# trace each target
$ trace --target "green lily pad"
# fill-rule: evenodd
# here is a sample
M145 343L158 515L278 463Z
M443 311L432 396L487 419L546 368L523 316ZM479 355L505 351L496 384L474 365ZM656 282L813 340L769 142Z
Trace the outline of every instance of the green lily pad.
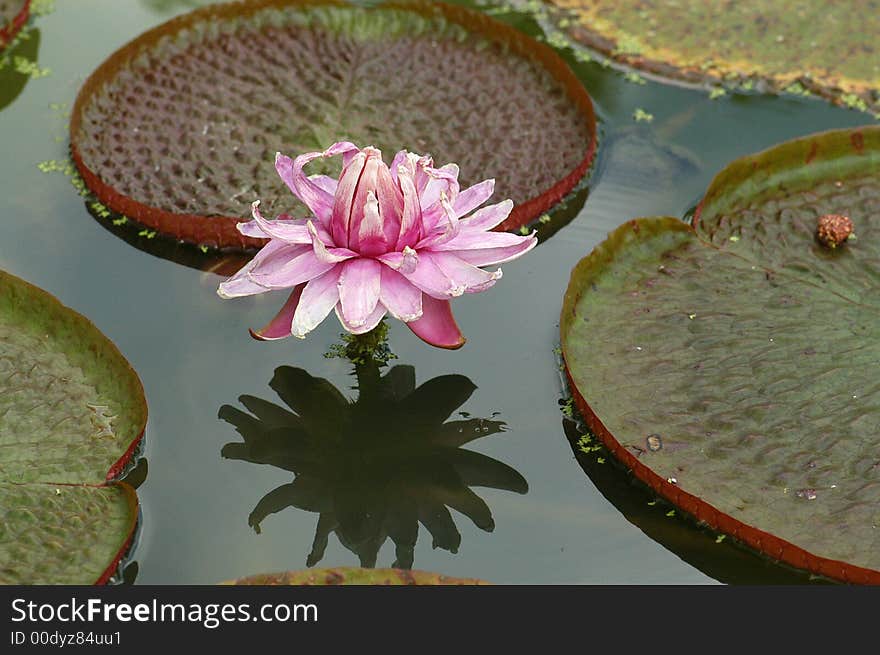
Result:
M574 398L592 432L639 478L685 512L779 561L837 580L880 583L880 388L877 375L880 347L880 128L873 127L812 135L736 161L717 176L702 201L693 228L674 218L637 219L621 226L574 269L561 314L562 347ZM832 250L820 245L815 237L817 218L825 214L848 214L859 237Z
M316 569L256 575L237 579L223 584L244 585L418 585L485 585L490 583L477 579L448 577L440 574L414 570L394 569L376 569L349 567L341 567L329 569Z
M575 17L559 22L575 39L624 63L663 76L695 82L732 82L801 94L813 92L830 98L839 103L865 110L880 111L880 52L876 37L880 29L880 13L872 1L859 0L843 3L830 3L825 0L799 0L793 3L770 0L739 0L734 5L700 0L683 0L672 3L649 0L549 0Z
M29 15L31 0L0 0L0 52L7 46L26 23Z
M72 583L81 584L107 581L132 538L137 518L137 500L132 488L114 481L128 465L142 436L146 420L146 405L140 380L116 347L89 320L65 307L49 294L0 270L0 495L3 518L0 530L0 584Z
M432 154L437 164L458 163L464 185L495 177L497 199L512 198L516 206L502 229L516 229L532 221L569 193L588 170L595 147L595 120L590 98L574 74L553 50L507 25L466 8L416 0L365 7L325 0L263 0L207 6L172 20L145 33L109 57L83 85L71 117L72 156L87 186L107 207L159 232L191 243L242 249L262 246L263 240L243 237L234 227L260 198L265 214L306 214L277 175L273 163L277 151L292 155L324 149L339 139L381 148L388 160L400 149ZM315 165L311 172L335 174L337 162Z

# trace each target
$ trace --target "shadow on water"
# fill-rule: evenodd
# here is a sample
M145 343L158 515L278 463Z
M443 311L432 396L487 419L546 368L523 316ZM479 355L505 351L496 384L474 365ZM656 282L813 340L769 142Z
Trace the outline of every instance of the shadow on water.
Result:
M485 487L525 494L529 487L523 476L506 464L461 446L506 430L505 422L480 418L448 419L477 389L465 375L438 376L416 387L414 366L396 365L382 375L376 362L355 364L357 400L348 399L325 379L314 377L301 368L278 366L269 385L287 407L247 394L238 398L248 411L224 404L218 416L234 426L244 441L225 444L222 457L273 466L294 473L294 480L265 494L247 520L258 534L266 517L290 507L319 514L313 546L306 563L311 567L321 561L330 535L335 533L341 544L359 558L361 566L374 568L380 549L389 537L397 549L393 567L412 568L420 523L431 533L434 547L457 553L461 538L449 508L467 516L479 528L491 533L495 524L489 507L470 487Z
M40 30L35 28L26 32L21 32L20 40L9 52L3 53L3 58L7 60L7 64L0 69L0 111L12 104L21 94L31 78L27 73L18 71L14 63L16 59L35 64L38 60L40 40Z
M655 541L707 575L725 584L750 585L767 585L822 584L828 581L788 567L757 554L728 539L718 542L716 533L691 521L680 518L677 511L675 516L666 516L671 507L657 498L651 489L636 479L610 456L599 462L597 457L580 450L578 442L584 434L575 421L564 418L563 429L578 462L601 494L624 515L626 519Z
M130 245L145 253L197 270L214 273L221 276L231 276L250 260L254 253L208 249L204 252L197 246L162 235L150 230L130 219L125 219L91 199L86 199L85 206L87 211L104 228Z

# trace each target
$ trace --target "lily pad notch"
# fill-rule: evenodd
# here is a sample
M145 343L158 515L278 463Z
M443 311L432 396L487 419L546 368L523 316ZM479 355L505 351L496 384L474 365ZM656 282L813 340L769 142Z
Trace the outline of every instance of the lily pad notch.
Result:
M845 583L880 584L880 571L871 538L871 521L877 522L874 470L879 470L876 409L872 413L871 369L878 350L876 264L880 230L880 128L875 126L810 135L735 161L717 175L697 209L693 227L675 218L641 218L620 226L575 267L563 303L560 327L566 375L574 401L588 428L624 466L661 497L704 524L779 562ZM830 251L815 237L816 214L849 213L861 238ZM797 370L791 376L770 370L788 359ZM796 326L817 323L822 332L800 336ZM798 311L817 312L812 322L801 320ZM821 395L809 385L821 378ZM834 331L836 316L846 324ZM841 360L835 347L847 350Z
M68 308L49 293L0 270L0 366L3 370L0 409L0 442L4 446L0 464L0 495L6 538L0 542L0 579L7 584L105 584L111 579L132 544L138 523L138 499L134 488L118 480L137 452L147 421L147 406L141 381L120 352L88 319Z
M0 24L0 51L6 48L27 22L30 15L30 10L31 0L24 0L21 5L17 12L8 17L0 15L0 20L6 20L5 24ZM16 2L13 0L10 6L14 7Z
M291 156L325 148L340 138L394 152L401 148L433 154L437 166L452 161L460 163L465 184L495 177L498 197L512 197L516 207L499 229L513 230L529 224L569 194L589 170L596 150L596 124L592 101L580 81L553 49L478 11L424 0L393 1L366 8L332 0L261 0L206 6L150 30L115 52L90 75L78 94L70 122L71 155L86 185L106 207L166 236L199 245L248 251L263 246L264 240L240 235L235 225L249 215L251 201L261 197L266 215L291 211L288 192L277 183L272 163L276 150ZM331 44L341 36L368 49L379 36L412 52L412 74L426 89L408 98L434 97L433 106L445 106L449 116L431 116L424 107L406 107L410 117L392 118L365 111L359 114L317 101L324 119L304 117L294 126L297 110L266 119L272 124L252 125L271 110L248 114L241 98L222 108L212 102L209 117L184 135L186 116L175 117L175 96L194 111L202 111L188 77L171 96L164 86L149 87L173 55L175 65L197 67L197 57L211 57L240 29L274 30L274 38L286 37L289 43ZM438 74L429 75L432 48L439 62L460 58L474 65L485 60L509 76L507 104L499 104L492 78L456 80L455 89L436 84ZM351 74L349 63L306 50L304 55L281 71L308 79L288 79L289 84L310 84L309 56ZM223 75L268 78L267 62L253 63L254 54L242 46L236 53L251 59L227 62ZM387 86L387 65L358 68L358 92L365 97ZM481 102L502 108L492 124L479 129L467 121L480 120ZM247 102L263 102L267 90L254 83ZM489 171L479 161L493 162L500 152L509 153L506 170L496 162ZM163 125L148 126L149 116L138 108L141 98ZM280 90L271 106L293 107ZM185 162L173 155L182 148L197 161ZM528 119L535 129L507 123ZM173 124L181 133L157 133ZM535 166L535 153L556 153L545 157ZM463 126L452 139L450 130L453 123ZM284 30L303 36L291 40ZM113 158L127 158L127 168ZM267 70L248 71L248 64Z

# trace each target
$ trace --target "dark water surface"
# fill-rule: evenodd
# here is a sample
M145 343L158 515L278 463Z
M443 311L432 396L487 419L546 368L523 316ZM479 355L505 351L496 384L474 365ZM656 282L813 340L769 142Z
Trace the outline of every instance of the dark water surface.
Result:
M458 300L453 308L469 343L457 353L428 348L400 324L392 323L391 345L397 357L399 389L406 389L413 370L416 384L454 374L431 384L460 427L481 437L464 446L489 458L473 458L471 479L489 486L472 488L490 507L495 527L490 533L457 511L450 512L461 537L457 554L432 546L432 536L421 526L411 559L415 568L503 583L684 583L800 581L779 568L664 514L668 508L646 504L652 499L609 463L592 466L589 478L572 454L558 403L563 394L556 356L560 303L572 266L621 222L640 215L684 215L698 200L714 174L731 159L810 132L873 122L871 117L808 99L736 95L710 100L706 91L626 81L622 72L591 63L575 65L602 117L600 152L587 202L574 220L524 258L504 266L504 278L492 291ZM222 302L214 292L222 278L154 256L127 243L94 220L64 176L38 171L37 163L67 157L66 115L83 80L109 53L147 29L199 2L81 0L58 2L56 12L39 19L38 63L52 72L21 87L21 79L0 78L0 267L41 287L89 318L118 345L144 381L150 412L145 451L149 472L139 491L144 518L136 551L137 583L210 583L259 572L305 568L319 514L290 507L264 517L258 534L249 524L249 515L263 496L294 479L285 468L285 442L268 438L272 457L229 448L226 453L252 461L221 457L223 445L242 441L230 423L217 417L223 405L245 409L237 400L243 393L285 407L269 383L281 366L275 387L300 399L313 384L308 377L325 378L344 394L357 397L349 363L323 356L342 330L332 316L304 341L255 342L246 333L272 316L283 301L280 294ZM395 414L383 403L363 402L357 420L370 425L369 435L349 430L311 473L318 505L335 493L338 513L359 504L405 516L394 494L370 494L369 475L386 476L404 470L401 492L434 503L432 490L448 476L449 455L415 447L418 456L407 454L406 432L418 443L431 428L431 403L416 402L418 416ZM350 551L331 533L320 566L355 565L379 545L365 524L361 534L345 533ZM263 502L266 513L296 501L284 488ZM391 538L377 551L376 565L389 567L396 559ZM441 546L453 547L456 533L447 523L433 526ZM367 447L384 424L400 440ZM304 410L324 418L334 413L313 399ZM488 460L502 461L527 481L528 492L518 494L517 474ZM655 115L651 124L632 120L636 107ZM637 519L654 539L625 519Z

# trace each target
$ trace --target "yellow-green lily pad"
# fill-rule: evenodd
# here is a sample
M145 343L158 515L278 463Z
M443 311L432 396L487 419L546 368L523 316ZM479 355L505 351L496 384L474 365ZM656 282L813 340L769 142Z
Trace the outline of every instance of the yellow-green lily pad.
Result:
M872 0L778 2L774 0L740 0L734 3L681 0L675 3L647 0L549 0L576 16L561 23L573 38L624 63L666 77L695 82L730 83L802 94L815 93L863 110L880 111L880 47L876 41L880 28L880 11Z

